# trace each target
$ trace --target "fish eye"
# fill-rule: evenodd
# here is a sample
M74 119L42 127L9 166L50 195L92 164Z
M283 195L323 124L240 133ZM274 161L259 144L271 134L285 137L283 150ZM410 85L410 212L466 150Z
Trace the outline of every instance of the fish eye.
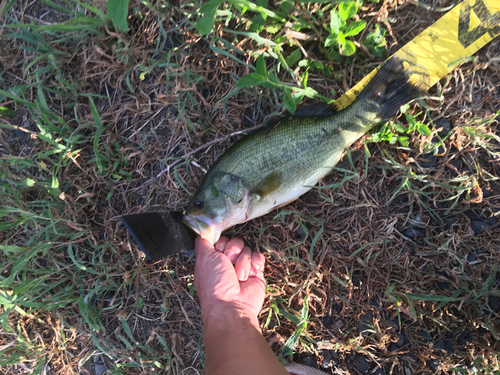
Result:
M195 206L200 209L203 209L204 207L204 203L202 201L198 200L196 201L195 202Z

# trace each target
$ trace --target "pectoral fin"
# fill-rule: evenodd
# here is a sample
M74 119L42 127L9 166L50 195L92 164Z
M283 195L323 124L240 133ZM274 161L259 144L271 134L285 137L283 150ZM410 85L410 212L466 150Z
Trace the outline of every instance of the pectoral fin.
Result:
M278 171L274 171L276 172L271 173L258 184L253 193L256 196L260 199L277 190L281 186L283 178L282 177L282 173Z

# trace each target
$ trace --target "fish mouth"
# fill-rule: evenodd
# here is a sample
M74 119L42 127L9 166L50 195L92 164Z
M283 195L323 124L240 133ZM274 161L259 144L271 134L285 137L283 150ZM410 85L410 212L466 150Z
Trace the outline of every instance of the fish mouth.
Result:
M188 226L199 235L203 238L209 241L214 244L218 241L222 232L221 225L216 224L213 219L203 215L189 216L191 215L186 215L182 218L182 222Z

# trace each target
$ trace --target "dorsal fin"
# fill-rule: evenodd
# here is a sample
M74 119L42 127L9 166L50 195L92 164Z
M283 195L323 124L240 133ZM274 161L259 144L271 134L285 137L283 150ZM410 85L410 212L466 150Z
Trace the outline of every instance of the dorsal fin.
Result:
M317 102L302 107L298 109L292 117L293 118L301 118L308 117L325 118L331 116L337 112L332 105L324 102Z

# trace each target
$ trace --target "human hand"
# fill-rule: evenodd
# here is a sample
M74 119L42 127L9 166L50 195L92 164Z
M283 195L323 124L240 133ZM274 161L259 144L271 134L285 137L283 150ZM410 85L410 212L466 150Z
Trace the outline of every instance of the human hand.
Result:
M245 246L241 238L234 238L230 240L226 237L222 236L214 247L210 242L198 236L195 241L196 259L194 284L200 300L204 320L214 317L226 318L228 314L234 314L251 319L253 323L257 323L257 317L262 307L265 295L265 281L263 275L265 260L264 256L258 251L252 252L250 248Z

